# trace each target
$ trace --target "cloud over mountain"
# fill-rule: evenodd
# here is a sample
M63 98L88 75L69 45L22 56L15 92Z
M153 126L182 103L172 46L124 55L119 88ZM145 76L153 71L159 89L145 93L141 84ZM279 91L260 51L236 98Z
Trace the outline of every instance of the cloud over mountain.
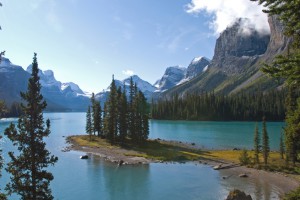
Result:
M212 16L212 20L210 23L211 28L215 31L216 35L220 33L235 23L237 19L244 18L248 19L244 24L242 31L242 33L247 34L253 29L257 30L260 34L267 34L270 32L266 14L262 12L263 6L258 5L257 2L252 2L249 0L211 0L207 1L203 0L191 0L192 2L186 5L186 12L193 14L205 13Z

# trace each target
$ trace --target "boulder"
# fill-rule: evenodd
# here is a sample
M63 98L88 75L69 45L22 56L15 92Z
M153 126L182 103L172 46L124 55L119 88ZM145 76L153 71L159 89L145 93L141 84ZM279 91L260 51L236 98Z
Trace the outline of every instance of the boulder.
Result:
M243 192L237 189L236 189L232 191L230 191L230 192L226 199L227 200L252 200L252 197L249 195L247 195Z
M88 159L88 155L83 155L79 157L81 158L79 159Z

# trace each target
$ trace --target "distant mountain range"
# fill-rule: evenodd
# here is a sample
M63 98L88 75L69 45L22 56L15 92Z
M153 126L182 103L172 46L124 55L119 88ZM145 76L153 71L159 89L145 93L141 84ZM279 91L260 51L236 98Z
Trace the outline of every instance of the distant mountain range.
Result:
M237 93L241 91L253 92L258 90L262 91L266 91L272 88L279 88L280 84L267 77L259 71L262 62L269 62L278 54L286 51L289 40L283 34L283 26L273 15L269 20L271 35L260 35L257 31L253 30L246 34L241 33L243 19L239 19L233 26L227 28L219 37L216 42L215 52L212 60L204 57L197 57L193 59L187 68L177 66L167 67L163 76L152 85L136 75L132 76L133 81L137 84L138 89L142 91L148 100L163 98L169 98L176 94L182 97L190 93L200 93L206 91L214 91L215 93L230 94ZM85 111L90 102L90 94L84 91L76 84L71 82L63 83L55 79L54 72L49 70L39 72L43 95L47 101L48 105L48 111ZM9 59L3 58L0 64L0 99L5 100L9 104L20 101L20 91L25 91L27 88L27 83L31 70L29 65L26 71L20 66L12 64ZM102 105L107 99L110 91L109 87L96 94L96 99L100 101ZM127 94L129 94L130 77L124 80L115 80L117 87L125 87Z
M233 94L241 92L246 92L267 91L271 89L281 89L282 82L270 79L259 70L264 62L269 62L273 60L275 56L286 51L290 39L284 36L283 26L275 16L269 16L269 22L271 34L269 35L261 35L254 29L245 35L241 30L242 30L243 19L239 19L233 26L229 27L222 33L220 35L216 42L214 56L207 69L204 73L199 74L189 81L174 87L164 92L160 97L165 98L169 98L176 94L183 98L186 94L195 93L201 93L207 91L213 91L217 94Z

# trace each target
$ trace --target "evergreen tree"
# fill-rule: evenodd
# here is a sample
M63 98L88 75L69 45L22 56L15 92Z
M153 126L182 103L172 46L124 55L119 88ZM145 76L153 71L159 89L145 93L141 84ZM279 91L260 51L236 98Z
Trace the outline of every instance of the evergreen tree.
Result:
M123 90L123 91L118 99L119 99L119 134L121 144L124 144L127 136L128 119L127 106L127 99L126 94L125 85L124 83Z
M255 163L258 164L259 164L259 160L260 146L260 137L258 129L258 125L256 124L254 136L254 155Z
M93 130L98 133L97 134L98 136L102 136L102 111L101 107L100 102L96 101L94 103L94 107L95 111L94 109L93 122Z
M269 137L267 132L266 121L264 116L262 126L262 152L265 166L266 165L268 164L268 159L270 150L269 143Z
M46 199L53 199L50 187L50 182L54 178L52 174L45 169L50 165L54 165L58 158L53 156L46 148L46 143L42 140L50 134L50 120L48 119L45 126L43 116L43 111L47 105L43 98L40 91L41 91L40 77L38 75L39 70L36 55L34 53L31 76L29 80L27 92L21 94L22 99L26 102L26 105L22 105L23 115L19 118L17 128L12 124L5 131L5 135L10 139L20 152L19 154L15 155L14 152L9 152L9 156L11 159L6 169L8 173L12 174L10 181L6 186L9 196L13 193L20 195L20 199L29 200Z
M281 131L280 136L280 145L279 150L281 157L281 159L284 159L284 155L285 151L284 146L283 135L283 131ZM282 130L284 130L283 127Z
M262 4L267 8L263 11L271 15L277 15L283 24L284 26L285 35L292 38L292 44L291 48L287 54L278 56L272 64L273 65L265 65L263 71L275 77L286 78L286 81L290 84L295 84L299 85L300 83L300 33L299 35L300 29L300 11L299 13L300 5L300 1L290 0L250 0L253 1L257 1Z
M0 147L0 179L2 175L1 171L3 167L4 161L3 163L2 150ZM0 200L6 200L6 198L5 194L2 193L0 188ZM0 142L2 138L2 137L1 135L0 138Z
M97 118L96 115L97 114L96 111L96 102L94 93L92 93L91 100L91 119L92 127L92 131L94 134L94 136L96 132L95 127L96 122L95 124L95 118Z
M135 117L136 111L136 92L132 77L131 76L130 83L129 97L128 114L128 124L129 136L135 143L136 141L136 121L135 123L136 115Z
M286 121L285 136L286 154L286 158L288 162L291 158L291 160L294 166L297 160L297 151L299 147L299 145L297 148L297 142L300 136L295 131L295 129L300 121L297 121L296 112L297 108L297 104L295 92L296 89L295 86L290 86L289 89L288 97L286 101L287 107Z
M86 132L90 137L90 141L92 138L91 139L93 131L92 125L91 112L90 106L88 106L88 109L86 115Z
M117 89L115 83L114 76L110 87L110 92L109 97L106 103L106 114L105 114L107 126L107 139L111 142L109 143L114 144L116 141L117 131Z

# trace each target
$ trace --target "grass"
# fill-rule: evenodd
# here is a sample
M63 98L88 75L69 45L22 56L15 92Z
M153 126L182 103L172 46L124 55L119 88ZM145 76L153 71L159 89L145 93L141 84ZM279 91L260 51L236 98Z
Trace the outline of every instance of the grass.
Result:
M165 161L175 161L180 162L187 161L204 160L221 161L233 163L238 164L240 163L239 159L242 151L240 150L237 151L233 150L203 150L197 149L192 146L181 143L165 141L161 140L147 140L143 146L130 144L130 141L128 141L126 146L117 145L112 145L104 139L94 136L90 140L89 136L85 135L79 136L73 136L69 138L75 142L75 143L81 146L85 146L97 148L103 147L109 149L118 149L122 148L128 150L132 150L135 152L129 151L123 154L127 156L143 157L147 159L151 159ZM279 152L270 152L267 166L264 165L262 156L260 153L260 164L258 165L253 162L254 155L254 151L248 151L251 161L247 166L249 167L268 170L269 171L275 171L287 173L289 174L300 175L300 166L299 162L296 166L286 166L285 160L281 159ZM297 176L299 180L300 178Z

